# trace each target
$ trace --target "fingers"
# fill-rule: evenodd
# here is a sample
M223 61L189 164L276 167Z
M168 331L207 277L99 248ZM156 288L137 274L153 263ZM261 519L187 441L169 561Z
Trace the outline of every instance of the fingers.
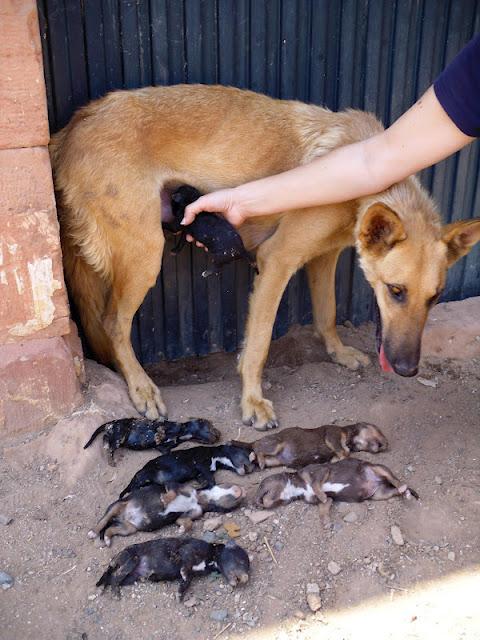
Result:
M208 206L210 198L210 194L206 195L207 196L202 196L192 203L186 207L183 220L181 222L182 225L188 225L192 223L198 213L211 210Z
M195 242L195 243L198 248L202 248L207 252L208 252L208 248L202 243L198 241L195 241L194 237L192 235L188 234L186 236L186 240L189 242Z

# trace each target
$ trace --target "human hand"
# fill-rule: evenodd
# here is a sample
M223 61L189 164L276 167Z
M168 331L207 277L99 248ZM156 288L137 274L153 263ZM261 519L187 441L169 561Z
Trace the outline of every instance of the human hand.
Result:
M243 223L246 217L246 212L242 210L237 193L235 189L225 189L204 195L186 207L184 217L181 223L183 225L188 225L192 223L197 215L203 211L217 213L225 217L233 226L238 227Z

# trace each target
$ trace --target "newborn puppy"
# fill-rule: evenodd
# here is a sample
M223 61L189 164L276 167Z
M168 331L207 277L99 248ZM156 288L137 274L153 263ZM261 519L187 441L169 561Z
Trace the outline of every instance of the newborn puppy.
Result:
M154 531L173 523L181 517L186 517L192 520L200 518L207 511L226 512L237 508L245 496L245 491L237 485L219 484L211 488L197 491L195 488L186 486L176 490L170 490L166 493L157 485L142 488L134 491L127 497L116 501L110 505L104 515L93 529L88 532L88 537L92 539L99 537L104 539L106 545L110 546L112 537L116 535L127 536L140 531Z
M142 579L151 581L180 580L178 596L181 601L194 577L208 574L214 571L221 573L232 587L248 582L250 565L248 555L245 550L232 541L225 544L207 543L200 539L188 538L171 538L155 539L127 547L113 558L108 568L95 586L111 587L118 595L121 587L132 584Z
M257 505L268 508L288 503L297 498L302 498L311 503L317 503L330 504L332 500L347 502L361 502L367 500L385 500L395 496L406 495L419 499L418 493L396 478L388 468L382 465L369 463L358 459L350 458L334 463L316 464L310 465L294 473L283 473L271 475L262 481L257 491L256 498Z
M309 464L325 462L335 459L340 460L348 456L350 452L367 451L371 453L375 453L386 450L388 446L387 440L379 428L372 424L361 422L343 427L327 425L312 429L304 429L297 427L284 429L267 435L249 445L254 453L260 469L282 465L299 468Z
M220 432L214 427L210 421L203 419L192 419L183 423L170 421L152 420L145 418L126 418L105 423L98 428L84 446L84 449L88 448L99 434L103 432L103 450L107 455L107 460L110 465L114 466L114 451L121 447L136 450L156 449L163 453L167 452L185 441L192 440L205 444L213 444L219 440Z
M128 485L120 494L120 498L136 489L153 484L168 488L197 479L203 486L208 488L214 485L214 472L220 468L234 471L241 476L253 471L255 466L249 457L249 453L244 447L228 444L211 447L195 447L163 455L147 462L145 466L136 473Z
M258 272L255 260L246 250L240 235L235 229L224 217L208 212L203 212L197 215L195 219L190 225L184 226L180 225L186 206L198 199L202 194L193 187L188 185L180 186L173 194L171 201L173 220L164 226L175 233L181 233L180 237L173 251L177 255L185 245L187 234L191 235L195 240L201 242L208 250L214 264L212 268L202 272L203 277L207 277L213 274L218 274L224 265L239 259L244 259Z

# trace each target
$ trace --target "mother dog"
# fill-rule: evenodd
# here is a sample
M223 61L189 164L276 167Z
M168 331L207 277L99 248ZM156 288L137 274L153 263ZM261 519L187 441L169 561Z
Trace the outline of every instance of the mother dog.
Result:
M372 114L350 110L340 113L294 101L277 100L248 91L219 86L179 85L114 92L80 109L65 128L53 137L50 147L57 193L66 277L80 313L83 328L100 361L115 364L124 375L135 407L150 419L167 413L159 391L143 370L133 352L130 337L132 318L160 272L164 239L161 222L168 217L171 190L186 182L205 192L239 184L293 168L342 145L370 137L383 128ZM467 253L480 238L480 220L470 220L441 227L434 203L413 176L375 196L335 205L307 209L247 221L239 230L247 250L256 251L259 270L251 297L244 347L238 367L243 380L242 405L243 420L263 429L278 425L271 401L262 396L261 377L281 296L291 276L305 264L311 291L315 327L333 361L353 369L368 363L368 358L354 348L343 345L336 332L334 276L338 256L346 246L356 245L363 270L377 297L383 331L378 344L382 366L404 376L416 375L422 334L428 312L443 290L448 266Z

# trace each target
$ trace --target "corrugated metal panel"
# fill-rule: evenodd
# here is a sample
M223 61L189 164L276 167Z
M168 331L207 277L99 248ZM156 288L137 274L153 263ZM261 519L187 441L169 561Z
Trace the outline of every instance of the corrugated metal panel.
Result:
M387 125L399 116L430 84L443 67L480 28L480 3L473 0L48 0L39 0L50 121L53 132L64 126L78 106L113 89L185 82L218 83L246 87L277 97L296 98L328 106L335 110L351 106L374 111ZM242 339L251 275L245 265L228 266L220 278L204 280L200 275L207 262L203 252L190 248L175 258L166 251L162 272L156 287L149 293L135 320L134 344L142 363L238 347ZM440 204L446 222L480 213L479 144L474 145L422 174L422 180ZM341 258L337 274L338 319L360 322L371 317L372 294L358 267L353 250L345 251ZM311 321L310 300L303 271L293 278L281 302L274 335L281 335L293 323ZM451 270L445 299L455 299L480 294L480 246Z

